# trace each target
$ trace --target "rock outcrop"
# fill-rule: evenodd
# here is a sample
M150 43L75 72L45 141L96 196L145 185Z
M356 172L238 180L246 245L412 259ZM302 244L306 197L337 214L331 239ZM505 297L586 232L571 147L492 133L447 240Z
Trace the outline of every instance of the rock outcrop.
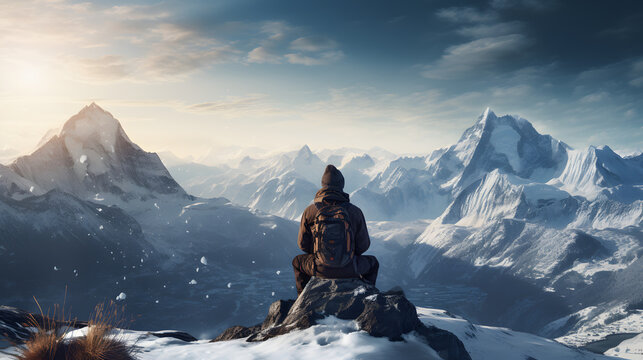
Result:
M280 300L273 303L264 322L251 327L235 326L226 330L212 341L221 341L244 338L249 342L263 341L296 330L304 329L315 325L316 321L328 316L334 316L340 319L356 321L360 329L376 337L386 337L393 341L404 341L403 335L414 331L418 335L445 360L464 360L471 359L462 342L453 333L431 326L426 326L418 318L415 306L406 298L400 288L381 293L377 288L358 279L328 279L312 278L297 300Z

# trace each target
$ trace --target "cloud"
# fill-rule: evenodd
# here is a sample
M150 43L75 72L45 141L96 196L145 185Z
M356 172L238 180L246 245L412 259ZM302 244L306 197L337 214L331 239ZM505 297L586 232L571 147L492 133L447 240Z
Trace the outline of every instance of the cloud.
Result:
M299 64L308 66L321 65L327 65L336 62L340 60L344 57L344 53L340 50L334 51L329 51L313 54L315 55L305 55L298 53L285 54L285 56L290 64Z
M208 66L230 61L235 57L237 52L234 49L224 47L220 48L188 51L174 51L167 49L163 53L157 54L153 54L144 58L141 70L146 74L156 79L171 79L175 76L187 74Z
M246 61L249 63L266 63L275 64L286 63L310 66L323 65L331 64L340 60L344 57L344 53L337 49L337 42L327 37L319 35L314 35L300 36L305 32L303 29L291 26L287 23L279 21L273 21L262 24L261 33L268 36L259 41L260 46L255 47L247 54Z
M592 103L599 102L608 98L609 94L606 92L596 92L582 97L579 101L582 103Z
M438 17L455 23L483 23L495 21L498 19L498 14L492 11L486 11L484 12L471 7L452 7L438 10L436 14Z
M557 2L556 0L492 0L490 5L494 8L499 9L506 9L521 8L533 10L543 10L555 7Z
M275 107L267 103L266 101L268 97L263 94L252 94L242 97L230 97L220 100L212 101L181 106L182 109L189 112L202 113L211 113L232 117L236 117L260 113L260 114L275 113L279 112Z
M470 111L475 115L485 109L479 108L474 103L483 96L478 92L468 92L455 96L449 96L436 90L421 91L403 95L387 93L372 87L349 87L351 88L330 89L328 99L303 105L300 112L307 118L318 119L325 121L349 122L362 121L392 123L421 123L425 125L451 119L457 114Z
M147 5L116 5L104 11L105 15L118 17L123 20L153 20L164 19L170 17L170 12L157 8L157 6Z
M467 42L448 46L444 51L440 58L422 67L421 76L432 79L463 79L467 77L477 78L492 74L506 74L517 67L517 60L523 58L525 50L533 41L522 33L525 27L523 21L502 21L498 12L494 10L487 10L470 7L452 7L439 10L435 13L438 17L460 25L454 32L471 39Z
M132 69L125 59L119 56L109 55L95 58L88 58L72 59L67 63L71 65L69 71L78 72L79 74L85 81L90 82L118 81L126 78L131 75Z
M633 62L631 66L631 72L630 70L631 78L629 84L635 87L643 87L643 59Z
M491 37L510 34L516 33L520 33L524 27L522 22L516 21L509 22L504 22L493 24L482 24L460 28L457 32L462 35L469 37L476 38Z
M281 56L272 52L272 51L262 46L260 46L255 48L249 52L247 57L247 61L251 63L266 63L277 64L281 63Z
M521 55L523 50L530 44L530 40L522 34L511 34L494 37L489 37L478 39L462 44L449 47L438 61L432 64L425 66L421 74L425 77L435 79L444 79L455 78L468 75L475 72L482 73L502 67L506 62Z
M107 107L115 106L136 107L161 108L168 108L176 111L195 114L212 115L223 118L265 117L283 115L288 113L272 102L268 95L259 93L255 94L251 93L240 96L230 96L218 99L214 99L206 102L192 103L176 100L157 99L143 100L121 99L115 98L91 99L99 102Z
M337 43L333 40L326 37L320 36L311 36L309 37L300 37L290 43L290 48L297 51L301 51L314 52L328 50L337 48Z
M337 48L337 43L328 37L317 35L283 21L266 21L238 23L225 27L224 31L213 33L207 28L195 26L191 23L181 23L182 19L165 4L139 5L123 5L104 7L90 3L74 4L67 0L49 1L25 0L9 4L0 1L0 62L5 58L15 58L18 53L26 59L36 59L43 68L58 69L62 79L96 84L126 81L141 83L148 82L173 81L183 79L188 75L224 63L258 64L262 63L285 64L323 65L337 61L343 57L343 52Z
M578 75L576 81L586 86L594 86L598 83L605 85L616 85L619 91L628 85L637 88L643 88L643 59L639 58L631 58L582 71Z
M268 40L275 41L281 41L283 40L296 29L284 21L268 21L263 23L261 27L261 32L268 35Z
M491 92L494 97L504 98L513 97L522 97L528 94L533 89L528 85L523 84L519 85L504 87L495 87L491 88Z

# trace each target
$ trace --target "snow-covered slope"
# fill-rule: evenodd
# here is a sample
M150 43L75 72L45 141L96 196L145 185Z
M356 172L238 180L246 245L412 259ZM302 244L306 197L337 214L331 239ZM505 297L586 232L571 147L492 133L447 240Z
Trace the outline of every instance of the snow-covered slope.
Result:
M613 348L610 349L605 352L606 355L612 356L625 359L639 360L643 359L643 333L641 333L632 338L623 341Z
M0 196L9 197L17 200L34 195L42 195L44 192L38 185L33 182L18 175L10 168L0 164Z
M569 159L563 172L558 178L552 179L551 183L560 187L571 194L582 196L592 201L601 195L606 198L616 199L626 203L643 198L643 168L636 158L624 159L614 152L608 146L598 147L591 146L583 151L570 151Z
M416 359L441 360L440 356L414 333L404 335L404 342L393 342L385 338L372 337L364 331L360 331L355 321L341 320L334 317L327 317L308 329L295 331L262 342L248 343L243 339L211 343L206 340L189 343L170 337L159 338L148 333L128 330L119 330L114 336L140 348L139 358L143 360L184 359L196 360L203 359L316 359L320 358L339 359ZM560 360L606 360L615 358L567 347L554 341L529 334L513 331L509 329L477 325L442 310L423 308L417 308L421 322L450 331L461 340L473 360L555 359ZM66 336L70 338L82 336L87 333L87 328L72 331ZM9 355L0 355L0 359L10 359ZM12 353L15 349L10 349L7 353Z

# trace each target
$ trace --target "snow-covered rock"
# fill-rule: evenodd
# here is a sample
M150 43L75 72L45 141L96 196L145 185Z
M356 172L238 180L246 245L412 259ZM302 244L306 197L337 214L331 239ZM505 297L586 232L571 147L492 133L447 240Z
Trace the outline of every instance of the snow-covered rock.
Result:
M466 360L471 358L460 340L450 332L442 330L434 326L427 327L418 319L415 306L407 300L401 290L394 290L383 293L373 286L365 283L358 279L322 279L313 277L295 301L278 301L272 304L264 322L250 328L236 326L228 329L213 341L222 341L245 337L248 342L264 341L293 331L310 328L326 317L333 316L343 320L354 320L360 329L375 337L386 337L394 341L404 340L403 335L414 332L427 343L440 358L447 360Z

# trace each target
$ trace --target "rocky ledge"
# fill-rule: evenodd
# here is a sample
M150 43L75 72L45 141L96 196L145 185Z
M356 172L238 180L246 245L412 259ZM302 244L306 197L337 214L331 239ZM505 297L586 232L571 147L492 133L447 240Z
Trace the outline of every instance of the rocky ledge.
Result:
M422 338L445 360L467 360L471 359L462 342L453 334L445 330L423 324L418 318L415 306L405 297L402 289L396 289L386 292L380 292L377 288L358 279L328 279L312 278L297 300L278 300L271 305L267 316L263 323L251 327L233 326L222 333L212 342L245 338L249 342L263 341L295 330L308 328L316 324L316 321L328 316L334 316L340 319L356 321L360 329L376 337L387 337L393 341L405 341L402 335L413 332Z

